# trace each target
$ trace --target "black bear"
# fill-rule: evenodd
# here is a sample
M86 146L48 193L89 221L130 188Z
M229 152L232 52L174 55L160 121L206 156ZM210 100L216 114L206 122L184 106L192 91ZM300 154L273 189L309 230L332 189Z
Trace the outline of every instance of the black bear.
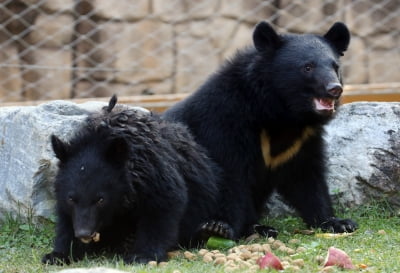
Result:
M54 250L42 258L43 263L67 263L80 259L85 255L105 251L109 253L122 255L126 263L135 262L145 263L151 260L161 261L166 259L167 250L179 246L195 246L202 241L204 234L202 228L203 224L213 219L218 191L217 184L218 167L208 158L204 149L195 143L185 127L178 124L171 124L152 114L145 114L116 104L116 97L112 97L108 106L99 113L92 113L68 144L52 134L51 141L53 150L59 161L59 168L55 181L57 222Z
M337 108L342 89L339 58L347 48L350 41L350 33L345 24L339 22L334 24L325 35L301 34L278 34L267 22L259 22L253 33L253 46L237 53L235 57L228 61L201 86L196 92L166 111L163 115L164 120L183 123L188 126L196 141L208 150L210 157L223 168L219 206L219 221L229 224L232 238L238 238L253 232L264 210L265 202L274 190L281 194L298 212L307 225L339 233L355 231L357 224L349 219L335 218L327 186L324 151L323 126L331 120ZM266 227L259 229L271 236L276 232L273 228Z

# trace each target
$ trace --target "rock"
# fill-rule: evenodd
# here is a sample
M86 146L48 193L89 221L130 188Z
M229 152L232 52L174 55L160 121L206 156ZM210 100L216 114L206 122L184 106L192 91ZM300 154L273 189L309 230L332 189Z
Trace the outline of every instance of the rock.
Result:
M101 109L106 103L96 102L85 103L80 105L65 101L55 101L50 103L27 107L6 107L0 108L0 122L1 126L0 135L0 219L10 214L36 218L40 217L49 218L53 215L54 199L52 183L56 170L56 160L50 145L49 136L55 134L63 139L68 140L86 117L89 112Z
M328 181L331 192L343 203L349 205L358 205L376 199L387 198L388 202L396 207L400 207L400 103L376 103L358 102L344 105L340 109L338 115L326 128L327 133L326 138L328 145Z
M56 161L50 145L49 136L55 134L63 139L68 140L86 117L89 111L99 110L106 103L94 102L82 104L77 104L65 101L56 101L34 107L8 107L0 108L0 122L2 126L0 132L0 219L10 214L39 218L49 218L53 215L54 199L52 184L56 169ZM348 206L358 205L384 197L393 207L400 207L400 103L358 103L342 105L336 117L326 128L327 153L329 173L328 182L334 200ZM290 210L287 206L279 205L275 202L270 202L269 207L272 213L276 215ZM277 195L275 199L281 199Z

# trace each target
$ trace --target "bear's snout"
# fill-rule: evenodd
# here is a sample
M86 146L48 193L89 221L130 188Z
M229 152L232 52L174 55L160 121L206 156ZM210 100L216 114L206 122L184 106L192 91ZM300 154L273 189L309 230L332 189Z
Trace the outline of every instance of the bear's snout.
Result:
M75 237L81 239L88 239L92 237L93 232L91 230L82 228L80 229L76 229L75 232Z
M329 83L326 87L326 89L329 95L330 95L336 99L340 97L343 91L343 88L341 84L340 83L332 82L334 83Z
M100 234L97 232L91 232L90 230L86 229L77 229L79 230L75 230L75 237L79 239L80 239L80 241L86 244L87 244L93 241L97 243L100 239Z

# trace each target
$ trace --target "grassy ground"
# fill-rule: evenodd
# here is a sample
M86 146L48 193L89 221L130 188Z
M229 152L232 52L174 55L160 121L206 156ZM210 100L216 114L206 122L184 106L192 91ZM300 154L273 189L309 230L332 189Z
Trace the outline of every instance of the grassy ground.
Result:
M277 228L280 232L279 239L291 248L303 247L305 251L292 255L291 259L304 259L304 265L299 269L285 269L285 272L319 272L321 267L316 260L317 256L326 256L327 250L330 246L334 246L347 252L356 266L362 266L356 271L367 272L377 272L400 273L400 217L399 212L393 210L385 204L380 203L349 210L339 208L341 217L349 217L357 221L360 225L359 230L351 236L339 238L320 238L313 235L307 235L295 234L294 230L305 229L301 221L294 217L288 217L277 219L265 219L268 224ZM76 267L94 267L99 266L115 268L132 272L178 272L191 272L195 273L220 272L226 272L223 266L203 262L200 257L190 261L181 256L174 258L166 265L157 267L146 265L124 265L120 259L99 257L84 260L78 263L63 267L42 265L40 262L42 255L50 251L52 243L54 225L50 223L35 225L10 218L0 224L0 273L39 272L54 272L65 268ZM289 255L278 250L273 250L274 254L283 259ZM333 268L328 272L343 272L339 269ZM265 243L267 239L260 239L256 243ZM237 272L244 272L243 268Z

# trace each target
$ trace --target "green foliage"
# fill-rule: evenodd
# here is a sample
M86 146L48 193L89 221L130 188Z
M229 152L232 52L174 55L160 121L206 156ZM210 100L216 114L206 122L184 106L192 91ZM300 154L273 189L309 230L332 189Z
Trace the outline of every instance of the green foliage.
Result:
M400 254L400 213L384 202L376 202L357 208L338 207L339 216L356 220L360 225L360 229L350 236L335 238L320 238L313 235L296 234L295 230L302 230L307 229L299 218L293 216L276 218L265 218L262 222L280 230L279 239L291 248L303 247L305 251L294 254L291 259L303 259L305 265L298 272L319 272L321 267L316 260L318 256L325 257L328 247L333 246L341 249L349 254L355 265L365 264L367 269L360 269L361 272L385 272L389 273L400 272L399 258ZM147 265L124 265L120 257L92 257L71 265L62 267L42 265L40 261L42 256L51 250L54 233L54 222L44 222L36 225L29 219L24 221L19 218L7 217L0 225L0 273L33 272L52 272L71 267L95 267L100 266L141 273L148 272L172 272L176 270L183 272L205 273L210 272L225 272L222 266L205 263L200 259L189 261L181 255L172 259L164 266L155 267ZM273 253L282 259L289 255L275 249ZM329 272L343 272L339 268ZM264 243L267 239L261 239L259 243ZM283 272L296 272L288 269Z

